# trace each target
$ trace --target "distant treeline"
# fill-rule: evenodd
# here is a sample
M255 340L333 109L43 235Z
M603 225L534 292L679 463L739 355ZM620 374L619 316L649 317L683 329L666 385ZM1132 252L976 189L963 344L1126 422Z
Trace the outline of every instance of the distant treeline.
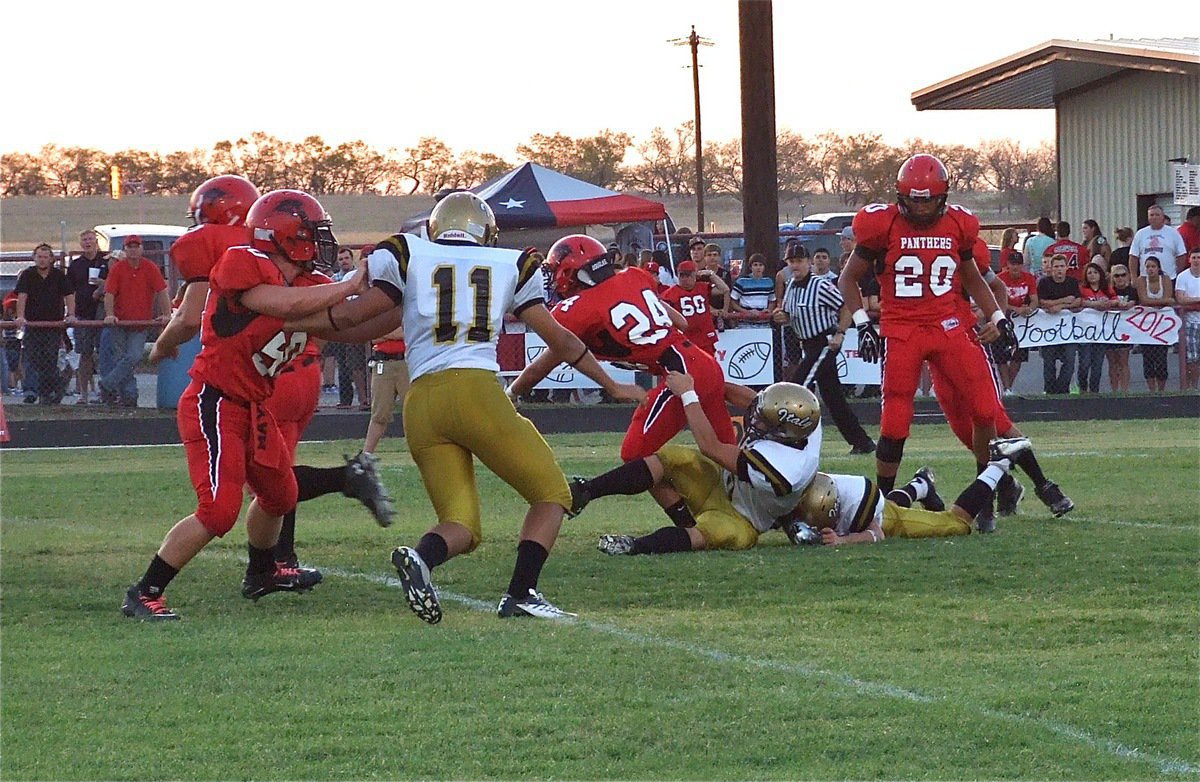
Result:
M424 137L413 147L380 151L359 140L332 146L316 135L294 143L257 131L248 138L218 141L212 148L160 153L135 150L108 153L93 149L47 145L37 154L11 153L0 156L0 196L46 195L67 197L110 194L112 166L119 166L121 186L126 193L187 194L202 180L220 173L239 173L266 190L290 187L321 195L333 193L432 194L449 187L472 187L514 167L515 163L492 153L470 150L457 154L438 137ZM951 191L995 191L1002 209L1027 214L1049 213L1056 202L1055 153L1047 143L1029 150L1010 139L987 140L976 147L939 145L915 138L898 147L883 142L880 134L840 135L828 132L810 138L786 129L777 138L780 194L795 196L812 193L836 194L849 207L892 197L896 172L904 159L918 150L941 156L951 170ZM690 121L670 131L656 127L644 141L611 129L590 137L536 134L515 149L518 162L531 161L601 186L664 196L694 196L694 128ZM705 194L740 195L742 184L741 141L734 139L704 145Z

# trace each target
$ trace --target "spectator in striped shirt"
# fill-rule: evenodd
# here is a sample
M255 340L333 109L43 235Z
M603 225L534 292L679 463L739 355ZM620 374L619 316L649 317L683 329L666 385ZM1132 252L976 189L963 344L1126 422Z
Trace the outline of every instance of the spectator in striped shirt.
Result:
M835 283L814 273L807 250L800 244L789 245L786 255L791 277L784 290L781 307L774 314L773 321L794 332L800 341L803 358L786 379L791 382L810 385L815 382L822 398L822 407L829 411L840 433L851 447L851 455L874 453L876 444L867 434L846 400L839 379L837 360L851 316Z
M774 281L765 275L766 259L762 253L755 253L749 258L750 274L741 276L734 282L731 294L730 317L742 320L762 322L770 319L773 310L777 309Z

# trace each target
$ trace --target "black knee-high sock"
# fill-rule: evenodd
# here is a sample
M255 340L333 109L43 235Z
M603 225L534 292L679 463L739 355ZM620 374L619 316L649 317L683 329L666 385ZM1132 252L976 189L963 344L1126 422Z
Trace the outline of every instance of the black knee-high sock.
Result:
M156 554L153 558L147 570L138 583L138 589L142 594L156 597L163 592L179 571Z
M601 497L617 495L635 495L649 490L654 484L653 476L644 458L626 463L610 471L585 482L584 488L590 498L595 499Z
M249 560L247 568L247 574L253 574L273 572L275 568L274 548L262 549L258 548L248 543L248 548Z
M687 530L679 527L672 527L661 528L650 534L634 540L631 550L632 554L663 554L688 551L692 550L691 540Z
M1017 465L1027 474L1037 487L1043 486L1048 482L1032 449L1027 449L1015 460Z
M886 499L901 507L910 508L916 500L916 492L911 483L899 489L895 489L887 493Z
M880 490L886 495L890 493L894 489L895 483L895 476L885 476L877 474L877 484Z
M681 499L680 501L673 505L664 509L668 516L677 527L685 528L694 527L697 522L685 501Z
M420 540L415 548L416 552L430 569L434 568L444 563L448 558L448 546L444 538L434 532L427 532Z
M295 465L292 470L298 484L298 501L305 501L327 494L343 491L345 486L345 467L316 468L304 465Z
M273 550L277 561L282 561L294 555L296 512L294 508L282 517L279 540Z
M521 540L517 548L517 558L512 578L506 592L510 595L518 598L526 596L531 590L536 590L538 578L541 570L549 555L548 550L535 540Z

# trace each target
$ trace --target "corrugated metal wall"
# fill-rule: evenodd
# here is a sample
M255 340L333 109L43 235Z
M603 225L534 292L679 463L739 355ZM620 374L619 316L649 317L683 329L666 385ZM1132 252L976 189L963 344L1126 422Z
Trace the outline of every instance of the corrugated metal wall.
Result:
M1067 97L1058 104L1058 124L1062 217L1072 224L1072 238L1080 241L1082 220L1095 219L1113 243L1118 226L1137 227L1136 195L1172 191L1169 159L1188 156L1192 163L1200 163L1200 77L1134 72L1085 93Z

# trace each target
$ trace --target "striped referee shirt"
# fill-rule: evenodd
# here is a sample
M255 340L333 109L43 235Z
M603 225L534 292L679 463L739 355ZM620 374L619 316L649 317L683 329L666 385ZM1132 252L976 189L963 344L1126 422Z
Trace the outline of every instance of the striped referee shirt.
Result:
M801 339L808 340L835 331L838 323L839 313L844 301L839 289L827 279L810 273L804 281L798 281L794 278L789 280L783 295L782 308L790 317L790 325Z

